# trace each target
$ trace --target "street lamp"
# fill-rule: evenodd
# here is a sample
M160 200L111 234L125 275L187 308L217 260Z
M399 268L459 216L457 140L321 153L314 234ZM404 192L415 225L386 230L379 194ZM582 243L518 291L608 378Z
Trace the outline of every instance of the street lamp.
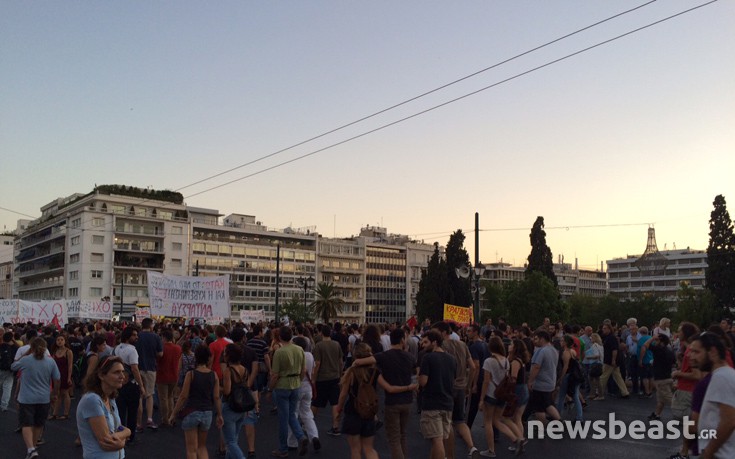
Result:
M479 307L480 301L480 295L486 293L486 288L480 284L480 280L485 270L485 266L479 262L473 267L469 264L466 266L459 267L455 269L457 277L466 279L471 277L471 292L474 298L474 309L473 307L474 320L479 323L479 317L480 311Z
M309 278L301 277L298 280L299 284L303 287L304 291L303 299L304 307L303 311L305 315L306 314L307 308L306 297L307 291L314 283L314 278L311 276L307 277Z

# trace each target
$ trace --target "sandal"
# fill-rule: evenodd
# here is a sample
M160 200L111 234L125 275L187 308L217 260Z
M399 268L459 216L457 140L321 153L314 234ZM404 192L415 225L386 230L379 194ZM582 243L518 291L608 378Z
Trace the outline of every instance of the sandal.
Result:
M67 415L62 415L55 418L58 420L68 420L69 418L69 416Z

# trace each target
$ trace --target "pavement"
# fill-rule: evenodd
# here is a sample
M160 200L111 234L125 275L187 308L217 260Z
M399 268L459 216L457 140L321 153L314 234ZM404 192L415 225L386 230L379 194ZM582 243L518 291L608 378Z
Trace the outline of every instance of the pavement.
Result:
M562 439L531 439L521 457L547 457L558 459L589 457L597 459L608 458L667 458L679 448L680 440L635 439L629 435L619 439L582 440L569 438L568 434ZM184 434L179 427L167 428L162 427L155 431L148 430L136 436L136 442L126 448L125 455L130 459L158 457L163 458L185 458ZM71 418L64 421L47 421L46 429L43 437L46 442L38 448L39 458L82 458L82 449L73 445L77 430L74 416L77 397L72 403ZM654 409L655 399L643 399L632 396L627 400L608 398L604 401L590 402L584 413L587 420L607 420L610 412L627 425L634 420L642 420L648 425L646 418ZM0 413L0 459L23 459L26 453L21 435L13 432L17 425L17 409L12 407L6 412ZM327 459L350 458L346 437L327 436L326 432L331 426L330 409L320 410L316 419L322 445L321 452L309 451L305 457L320 457ZM256 429L256 457L269 458L271 451L277 447L277 416L269 413L270 404L266 402ZM419 431L418 414L413 409L409 427L408 446L411 458L429 458L429 442L423 439ZM482 414L479 413L472 429L472 435L478 449L483 450L487 448L484 432ZM380 458L390 458L384 428L376 434L375 446ZM208 437L208 452L213 459L217 457L218 430L213 426ZM509 441L503 438L496 448L497 458L510 458L515 454L508 451ZM455 458L462 459L467 457L467 446L458 438L456 446ZM244 433L239 437L242 450L247 451ZM670 420L670 414L667 408L663 416L663 422ZM564 419L573 419L573 412L564 413ZM290 457L298 457L297 452L292 450Z

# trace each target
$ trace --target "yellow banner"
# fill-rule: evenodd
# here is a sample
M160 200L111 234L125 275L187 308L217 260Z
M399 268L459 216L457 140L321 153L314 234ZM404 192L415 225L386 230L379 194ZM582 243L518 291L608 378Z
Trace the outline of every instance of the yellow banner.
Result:
M448 304L444 304L444 311L443 318L444 320L456 322L457 324L464 325L469 325L473 320L473 311L471 307L462 307Z

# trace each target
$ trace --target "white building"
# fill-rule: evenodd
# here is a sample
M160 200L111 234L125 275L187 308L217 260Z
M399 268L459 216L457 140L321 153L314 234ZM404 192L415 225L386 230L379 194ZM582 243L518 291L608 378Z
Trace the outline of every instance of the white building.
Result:
M102 186L87 194L76 194L53 201L41 208L42 216L31 222L16 240L14 294L17 298L30 300L62 299L98 300L107 296L117 305L123 304L126 313L131 314L136 304L148 302L146 270L153 270L175 275L185 274L187 270L189 226L187 212L180 196L174 193L113 186Z
M645 295L655 295L669 301L676 301L676 294L682 282L697 290L703 289L705 282L705 272L707 268L707 255L705 250L692 250L688 248L683 250L666 250L658 252L665 257L667 264L662 274L654 275L649 275L644 271L639 270L635 263L641 255L632 255L607 261L609 288L610 293L618 296L622 299L627 299Z
M342 312L335 319L349 323L364 323L365 319L366 255L365 240L361 238L343 239L319 237L318 252L318 282L333 283L337 293L344 301Z
M14 254L13 247L15 235L8 233L4 234L0 234L0 299L8 299L12 298L13 276L13 260Z

